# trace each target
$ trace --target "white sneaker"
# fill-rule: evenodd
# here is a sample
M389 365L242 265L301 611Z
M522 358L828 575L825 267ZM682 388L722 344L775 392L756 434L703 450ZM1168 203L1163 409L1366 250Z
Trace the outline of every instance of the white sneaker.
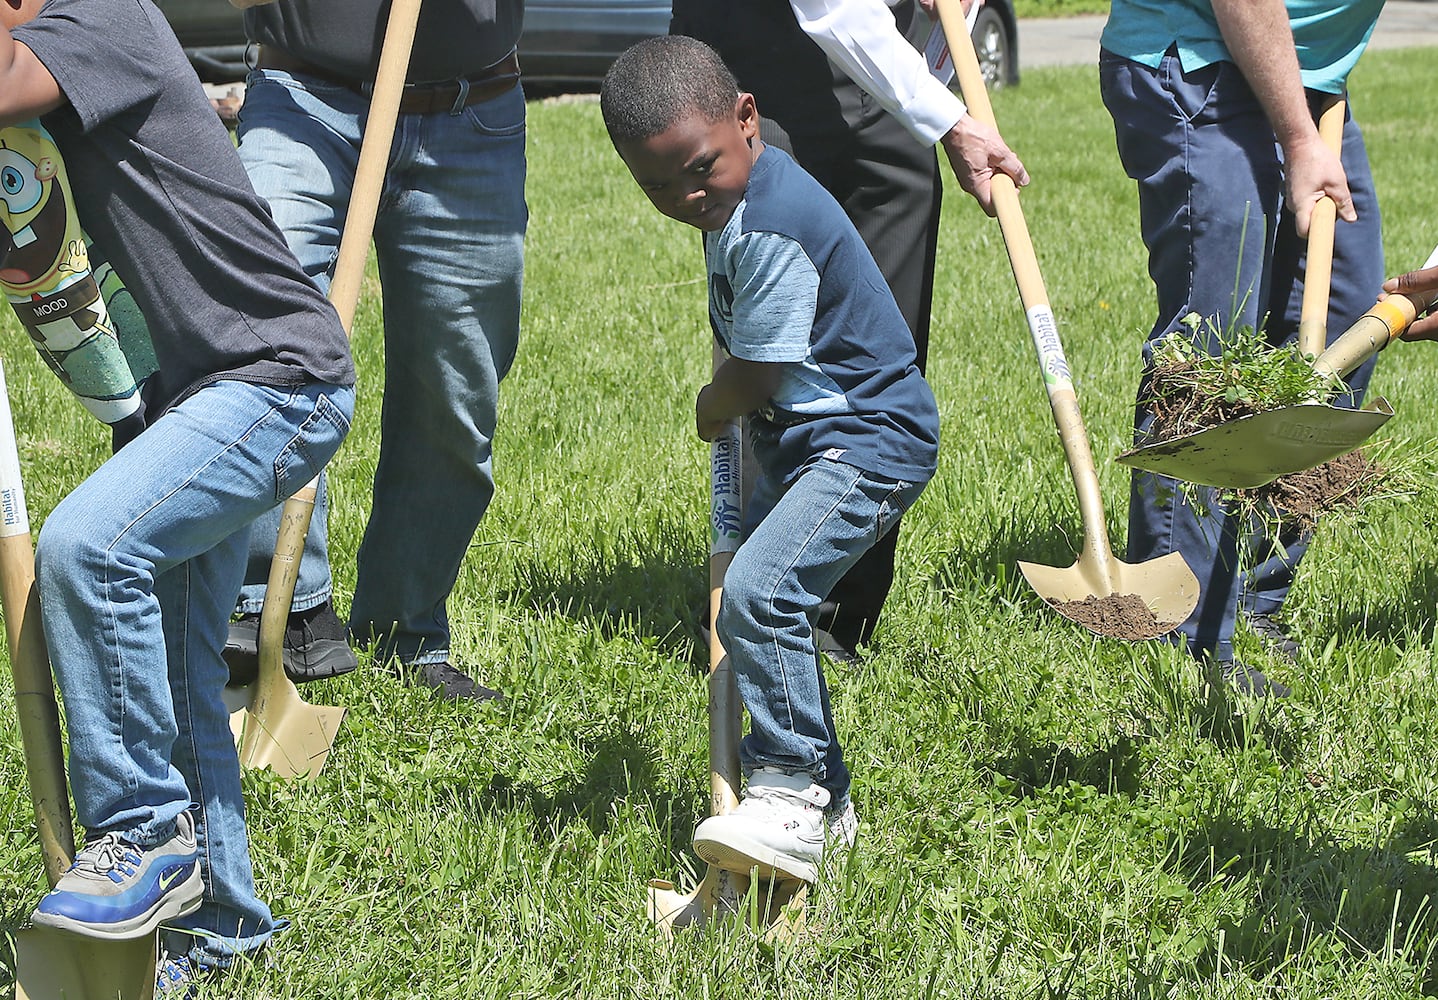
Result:
M740 804L728 814L708 818L695 829L694 850L703 860L721 869L746 874L753 872L761 879L797 879L811 883L817 881L828 827L824 811L831 794L805 774L790 775L773 768L761 768L751 774Z
M852 801L847 801L843 810L826 814L827 833L830 851L851 849L856 844L859 821Z

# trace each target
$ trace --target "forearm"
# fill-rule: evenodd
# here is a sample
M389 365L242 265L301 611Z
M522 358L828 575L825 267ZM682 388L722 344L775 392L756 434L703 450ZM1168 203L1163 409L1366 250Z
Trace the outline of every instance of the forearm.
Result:
M724 423L744 416L757 410L771 399L779 383L779 366L730 358L717 368L710 383L701 389L696 400L696 426L702 439L712 440Z
M1213 7L1226 47L1263 108L1281 147L1287 152L1297 144L1317 141L1317 131L1306 103L1296 51L1286 9L1282 0L1214 0Z

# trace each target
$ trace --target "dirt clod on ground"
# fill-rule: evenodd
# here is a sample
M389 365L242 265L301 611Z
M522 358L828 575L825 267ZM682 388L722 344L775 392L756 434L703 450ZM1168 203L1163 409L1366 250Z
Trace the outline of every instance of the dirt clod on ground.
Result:
M1388 473L1359 449L1331 460L1316 467L1279 477L1265 486L1233 491L1237 504L1275 511L1283 521L1291 519L1302 529L1312 529L1323 515L1336 510L1360 506L1381 488Z
M1061 614L1101 635L1128 640L1142 640L1160 636L1176 627L1180 622L1164 623L1159 621L1140 596L1129 594L1114 594L1104 597L1094 595L1075 601L1061 601L1049 598L1049 603Z

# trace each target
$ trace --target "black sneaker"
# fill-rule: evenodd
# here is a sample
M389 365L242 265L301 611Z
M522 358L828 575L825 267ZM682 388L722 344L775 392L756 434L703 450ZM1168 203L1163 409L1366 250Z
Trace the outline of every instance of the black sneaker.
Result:
M347 642L345 626L335 614L331 602L327 601L310 609L290 613L283 638L282 661L286 674L295 684L341 675L357 669L357 657ZM259 614L244 614L230 624L223 656L230 668L230 686L242 686L252 683L258 675L258 656Z
M437 663L396 664L396 672L402 681L413 686L429 687L436 697L452 701L470 701L478 703L498 701L504 697L501 692L481 685L455 666L446 661Z
M1259 698L1288 698L1291 694L1291 688L1276 680L1269 678L1257 668L1235 660L1215 663L1220 680L1237 693Z
M1265 650L1271 655L1288 660L1295 660L1302 646L1291 636L1282 622L1274 616L1266 614L1250 614L1245 617L1246 626L1260 641Z

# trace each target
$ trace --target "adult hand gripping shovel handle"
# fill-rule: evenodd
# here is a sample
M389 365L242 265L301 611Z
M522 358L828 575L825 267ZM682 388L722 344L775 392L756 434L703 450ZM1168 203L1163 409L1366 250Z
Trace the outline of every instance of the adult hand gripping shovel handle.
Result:
M305 706L283 670L283 636L297 580L299 564L314 507L318 477L290 498L284 506L259 626L259 673L241 743L241 760L248 766L270 766L283 776L316 775L322 769L344 709L302 710ZM329 297L347 334L352 328L420 10L421 0L395 0L391 7L366 126ZM284 714L300 723L286 726L279 720Z
M1432 308L1438 298L1438 292L1419 295L1396 293L1379 300L1315 360L1314 367L1319 373L1337 379L1361 365L1369 357L1386 347L1396 339L1421 315ZM1438 266L1438 247L1423 264L1424 269Z
M1311 213L1305 256L1304 289L1298 335L1298 347L1306 357L1316 357L1324 351L1327 338L1327 316L1330 293L1337 205L1326 194L1316 202ZM1339 96L1329 101L1319 113L1318 128L1321 139L1335 153L1341 154L1343 130L1346 113L1346 101Z

